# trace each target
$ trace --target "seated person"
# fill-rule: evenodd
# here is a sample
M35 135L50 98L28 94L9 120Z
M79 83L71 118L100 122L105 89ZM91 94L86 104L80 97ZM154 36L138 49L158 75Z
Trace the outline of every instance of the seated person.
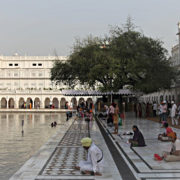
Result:
M145 142L144 138L142 134L138 128L138 127L134 125L132 128L132 129L134 133L133 138L131 139L129 139L129 143L131 143L131 147L141 147L146 146L145 143Z
M171 162L174 161L180 161L180 141L178 138L177 140L176 132L175 135L172 139L171 142L172 140L172 144L171 151L169 152L163 152L162 160L163 159L165 159L163 160Z
M103 174L101 174L103 170L103 153L101 149L100 149L93 143L91 138L87 137L81 140L81 143L84 149L87 150L88 154L87 155L87 160L85 161L80 161L79 165L75 167L76 169L81 171L82 174L95 175L101 176Z
M174 139L175 134L172 129L172 127L171 129L168 125L168 123L164 123L163 127L166 129L166 132L162 134L159 134L158 136L158 140L165 141L171 141L172 139L173 137Z

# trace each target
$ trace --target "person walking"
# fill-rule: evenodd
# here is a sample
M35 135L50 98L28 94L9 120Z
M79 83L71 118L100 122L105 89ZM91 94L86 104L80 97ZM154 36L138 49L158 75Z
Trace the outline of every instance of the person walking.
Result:
M167 122L167 105L165 99L162 103L162 123L165 124L163 123Z
M112 103L109 108L109 115L107 121L108 124L112 123L113 124L114 115L114 111L115 111L113 104L115 103Z
M176 104L173 102L175 101L171 101L172 106L171 110L170 115L172 121L172 125L178 125L178 122L175 116L176 116L177 108Z
M153 105L153 117L156 117L157 108L157 104L154 100Z
M142 118L145 118L146 116L146 105L143 101L142 106Z
M69 110L68 112L69 106L67 101L65 104L65 109L67 110L66 113L66 121L70 120L69 119Z
M118 134L118 127L119 113L119 108L117 104L115 103L113 104L114 108L114 116L113 120L114 128L114 133L112 134Z

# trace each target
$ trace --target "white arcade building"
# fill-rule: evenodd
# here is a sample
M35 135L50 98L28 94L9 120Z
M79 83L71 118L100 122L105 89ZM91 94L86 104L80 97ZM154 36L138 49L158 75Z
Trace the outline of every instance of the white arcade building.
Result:
M32 108L49 108L51 103L55 108L59 108L63 109L66 101L73 104L73 108L76 108L77 104L82 101L86 101L90 102L95 101L95 98L87 97L72 97L62 95L60 89L68 88L63 84L56 87L50 80L50 70L53 66L53 64L57 59L61 61L66 61L68 56L58 56L60 57L52 56L19 56L17 53L13 56L0 56L0 108L30 108L30 103Z

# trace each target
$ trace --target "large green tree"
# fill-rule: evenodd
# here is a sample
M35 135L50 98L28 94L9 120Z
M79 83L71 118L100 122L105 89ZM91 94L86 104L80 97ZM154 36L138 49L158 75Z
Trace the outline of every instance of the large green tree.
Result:
M110 35L104 39L89 37L81 41L76 41L72 53L67 61L63 62L57 60L54 66L51 70L51 80L57 83L61 83L62 82L68 84L72 88L78 84L87 85L91 88L97 88L103 91L116 91L124 87L124 86L147 93L170 87L173 79L175 79L176 73L175 69L172 67L167 59L167 51L163 47L161 41L147 37L142 33L133 28L132 24L128 24L126 28L115 27L110 31Z

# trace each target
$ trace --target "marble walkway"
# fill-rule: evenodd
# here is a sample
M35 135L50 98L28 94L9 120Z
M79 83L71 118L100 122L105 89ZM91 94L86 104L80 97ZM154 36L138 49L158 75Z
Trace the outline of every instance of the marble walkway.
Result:
M36 154L24 164L24 166L11 177L10 180L67 180L65 179L72 180L79 180L77 179L85 180L89 179L90 180L121 180L121 177L117 168L107 147L105 142L95 121L88 123L80 119L76 120L71 118L64 126L62 126L59 130ZM104 168L105 170L102 176L97 176L83 175L78 171L73 168L76 166L80 160L84 160L87 154L81 146L80 142L81 138L90 136L93 140L103 151L104 156L105 160Z
M158 133L162 133L166 130L163 128L161 128L161 124L148 120L144 119L140 119L134 118L133 114L128 114L124 121L122 126L119 127L119 135L112 135L113 128L108 127L105 120L101 119L99 121L109 135L121 154L123 158L126 162L130 168L136 178L140 180L171 180L176 179L180 180L180 162L175 162L155 161L153 158L153 154L156 153L160 154L164 151L170 151L170 142L161 142L157 140ZM126 142L133 136L123 135L124 132L130 131L132 132L132 125L137 125L143 134L145 138L146 143L147 147L138 147L130 148L130 145ZM173 128L176 133L180 139L180 129Z

